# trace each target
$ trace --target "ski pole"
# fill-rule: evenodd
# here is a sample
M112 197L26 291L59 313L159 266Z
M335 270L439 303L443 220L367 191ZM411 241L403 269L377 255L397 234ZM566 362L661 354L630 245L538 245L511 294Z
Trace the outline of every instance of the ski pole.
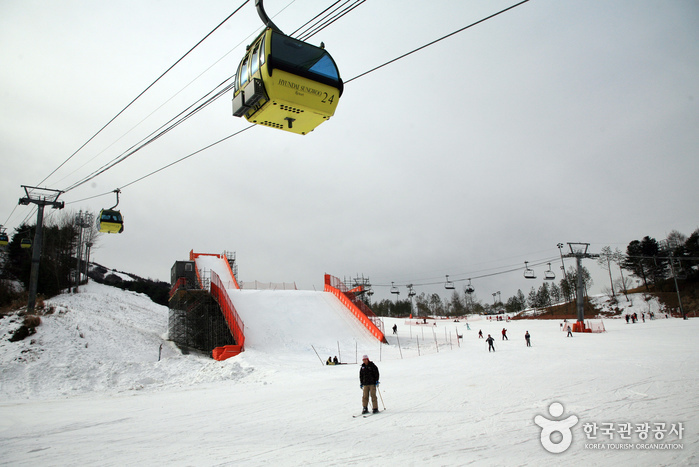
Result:
M378 387L376 388L380 398L383 406L384 406L384 410L386 410L385 404L384 402L379 388Z

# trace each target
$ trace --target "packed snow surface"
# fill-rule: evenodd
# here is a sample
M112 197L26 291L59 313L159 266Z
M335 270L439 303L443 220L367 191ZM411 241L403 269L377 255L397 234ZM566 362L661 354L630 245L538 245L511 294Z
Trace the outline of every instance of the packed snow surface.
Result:
M0 465L379 465L698 465L699 413L697 346L699 319L656 319L629 325L622 319L604 320L607 333L565 335L558 320L491 321L477 317L467 320L430 320L420 325L414 320L384 318L389 345L366 339L350 319L345 330L336 325L346 317L319 293L241 291L237 301L254 345L238 356L218 363L206 355L184 354L167 340L167 308L152 303L146 296L92 283L78 293L51 298L36 334L14 343L7 340L22 320L13 316L0 319ZM356 360L366 352L381 370L380 415L353 418L362 408ZM544 448L537 416L556 423L575 417L570 447L556 455ZM318 306L339 317L330 325L303 310ZM632 296L624 312L647 312L651 305ZM496 351L489 353L477 330L494 337ZM327 366L320 362L339 353L345 365ZM548 442L563 443L566 436L554 431ZM524 331L531 333L532 347L525 346ZM562 404L563 414L556 413L554 402ZM249 315L254 309L263 310L256 318ZM649 427L647 439L642 439L646 422ZM506 328L509 341L502 338L501 329Z

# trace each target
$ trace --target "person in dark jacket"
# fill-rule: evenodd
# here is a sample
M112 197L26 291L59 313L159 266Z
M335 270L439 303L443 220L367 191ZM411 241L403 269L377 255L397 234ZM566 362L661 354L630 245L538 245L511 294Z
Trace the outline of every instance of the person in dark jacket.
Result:
M362 413L368 413L368 405L370 396L374 413L379 413L376 389L379 384L379 372L378 368L374 363L370 361L368 355L363 355L362 359L363 361L359 372L360 386L363 390L362 403L363 410Z
M486 341L488 344L488 351L490 352L492 348L492 351L495 351L494 344L494 340L490 334L488 334L488 339L487 337Z

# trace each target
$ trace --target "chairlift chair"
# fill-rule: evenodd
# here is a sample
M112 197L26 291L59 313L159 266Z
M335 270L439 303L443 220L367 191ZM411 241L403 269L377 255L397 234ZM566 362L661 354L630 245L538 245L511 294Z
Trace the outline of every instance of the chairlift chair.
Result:
M411 298L415 296L416 294L416 293L413 288L412 284L411 284L409 285L408 286L409 291L408 293L408 297Z
M536 279L536 275L534 270L528 267L528 261L525 261L525 266L524 277L527 279Z
M467 294L471 294L474 293L475 290L471 283L471 279L469 277L469 281L466 287L465 286L465 291Z
M400 292L398 288L394 284L394 282L392 282L392 286L390 290L390 293L394 294L399 295Z
M549 269L544 272L545 276L544 277L545 280L555 280L556 277L554 272L551 268L551 263L548 263Z
M454 283L453 282L449 280L449 275L446 275L446 279L445 286L444 284L445 289L451 290L455 289Z

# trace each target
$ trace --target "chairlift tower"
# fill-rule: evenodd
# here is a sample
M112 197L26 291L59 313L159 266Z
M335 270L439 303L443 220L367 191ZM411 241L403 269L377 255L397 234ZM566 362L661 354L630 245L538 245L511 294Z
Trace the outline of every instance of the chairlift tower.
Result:
M75 284L74 293L79 293L79 288L82 268L81 267L81 262L83 254L83 229L88 228L93 224L93 217L91 213L85 212L84 214L82 210L75 216L75 223L79 230L78 243L76 253L77 260L76 277L76 282ZM87 274L87 267L86 269L86 276Z
M27 314L33 313L35 307L38 282L39 267L41 255L43 234L43 215L45 206L50 206L54 209L63 209L65 204L57 200L63 191L44 188L26 186L22 185L22 187L25 191L26 196L19 200L20 205L37 204L37 219L34 239L33 244L29 289L29 295L27 307Z
M580 331L584 330L584 299L583 295L584 291L584 284L582 270L582 259L587 258L598 258L600 254L591 254L587 252L590 243L583 243L567 242L571 252L563 257L572 257L576 258L577 268L577 326Z

